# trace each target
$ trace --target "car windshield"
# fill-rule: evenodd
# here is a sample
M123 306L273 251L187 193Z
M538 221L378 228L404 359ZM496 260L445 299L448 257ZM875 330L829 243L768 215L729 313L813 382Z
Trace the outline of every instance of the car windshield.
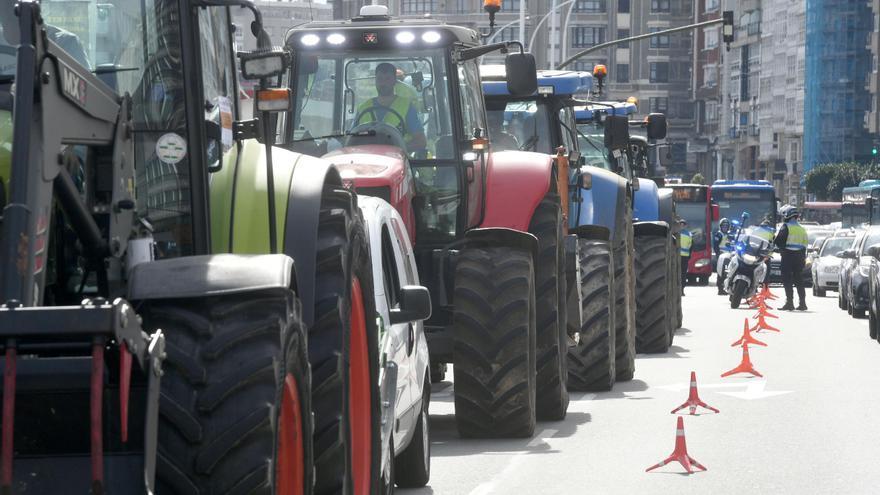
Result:
M833 256L844 250L852 247L854 237L834 237L826 240L820 252L820 256Z
M296 80L293 84L295 95L293 120L287 140L294 150L317 156L350 144L355 137L361 142L373 136L351 136L347 134L374 124L371 131L388 139L387 143L407 148L410 153L422 151L414 148L426 148L423 158L450 159L454 157L453 131L451 118L449 77L445 49L416 50L324 51L314 54L301 54L296 57ZM426 144L412 147L410 143L419 133L424 135ZM383 84L386 73L391 74L390 84ZM380 97L379 90L387 91L391 93Z
M487 114L493 147L496 151L507 150L519 150L536 151L542 153L551 153L555 146L550 137L549 132L550 127L548 111L546 105L536 100L506 101L489 98L486 102Z
M775 200L773 191L767 190L752 190L712 189L713 202L719 205L720 218L728 218L732 220L741 220L743 212L749 214L749 225L759 224L766 215L775 216L776 210Z
M698 251L706 248L706 224L707 212L705 203L682 203L676 203L676 210L679 215L687 221L687 229L691 232L693 241L692 249Z

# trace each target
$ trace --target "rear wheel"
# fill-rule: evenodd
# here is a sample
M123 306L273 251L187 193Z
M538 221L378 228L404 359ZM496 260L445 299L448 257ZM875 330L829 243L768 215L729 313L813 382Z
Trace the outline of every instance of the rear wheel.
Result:
M583 326L579 329L580 339L577 346L568 350L568 384L571 389L582 391L603 391L612 389L616 377L615 368L615 325L614 296L612 291L614 283L611 250L609 242L578 239L578 254L581 276L580 280L582 297Z
M615 299L614 309L615 337L615 361L616 381L628 381L633 378L635 369L635 287L633 271L633 230L631 222L626 228L626 235L624 242L620 242L613 252L614 279L614 287L613 292ZM627 218L631 218L630 214Z
M426 382L422 402L422 406L410 444L394 460L397 486L404 488L416 488L425 486L430 479L431 453L430 427L429 422L430 384Z
M638 352L653 353L662 353L667 351L670 344L671 327L673 318L670 312L674 310L674 296L670 292L670 264L667 262L670 244L667 237L655 236L644 236L638 238L635 257L636 277L636 300L637 304L636 347Z
M462 251L457 262L455 277L454 347L455 415L458 432L465 437L530 437L535 427L536 360L534 267L531 253L509 248L470 248Z
M814 295L817 297L825 297L826 295L826 289L821 288L817 287L814 283L813 287Z
M536 408L537 420L561 420L565 417L569 401L566 359L567 346L564 249L563 242L563 220L558 195L550 192L536 209L528 230L538 238L538 257L535 265L537 370L536 381L537 387Z
M162 328L166 338L167 359L161 389L157 466L157 493L215 493L306 494L312 485L312 418L310 414L310 378L306 350L306 336L297 300L290 290L275 289L229 296L176 300L147 301L140 309L146 331Z
M309 332L309 355L313 376L313 405L316 484L314 494L352 492L356 495L369 494L378 484L382 445L379 431L378 350L376 320L368 315L375 315L372 278L362 219L351 192L335 186L326 186L322 200L317 242L314 323Z
M740 305L742 301L744 295L747 289L747 283L743 280L735 280L733 284L729 298L730 302L730 307L733 309L737 309Z

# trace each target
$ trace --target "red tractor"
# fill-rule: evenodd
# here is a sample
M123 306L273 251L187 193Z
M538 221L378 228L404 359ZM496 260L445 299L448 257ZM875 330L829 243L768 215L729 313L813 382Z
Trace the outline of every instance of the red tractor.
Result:
M293 150L330 159L357 193L383 197L399 210L414 241L420 279L431 289L434 315L426 324L435 379L447 363L454 363L456 422L463 436L532 436L536 419L563 419L568 406L566 352L573 339L566 333L564 224L556 163L551 155L517 151L492 152L477 59L496 50L505 53L511 94L532 95L536 90L535 59L517 43L481 44L481 36L473 30L428 19L392 19L383 5L364 6L359 17L347 21L311 22L293 28L287 35L286 48L293 54L289 79L294 90L293 112L284 118L283 145Z

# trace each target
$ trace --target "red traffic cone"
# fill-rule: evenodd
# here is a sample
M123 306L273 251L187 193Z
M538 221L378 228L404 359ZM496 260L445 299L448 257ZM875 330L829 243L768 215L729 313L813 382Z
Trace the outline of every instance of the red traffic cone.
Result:
M738 366L731 370L722 374L721 377L726 377L734 374L741 373L749 373L754 376L763 377L758 371L754 369L753 365L750 360L749 355L748 346L742 346L743 354L741 363Z
M765 299L774 300L778 299L777 298L769 289L769 285L765 283L762 290L762 294Z
M752 331L757 331L766 330L778 332L782 331L772 326L767 323L765 319L766 315L760 313L753 318L758 318L758 321L754 328L752 328Z
M778 319L778 316L774 315L775 314L770 313L769 309L770 309L767 305L762 303L756 308L758 310L758 314L762 315L769 318L774 318Z
M720 414L719 410L706 404L699 398L695 373L692 370L690 381L690 389L687 401L675 409L671 411L672 415L685 408L690 408L689 413L691 415L695 415L696 409L699 406Z
M767 344L760 341L751 336L751 329L748 323L747 317L744 322L743 334L741 338L735 342L731 344L732 347L739 346L747 347L750 344L763 346L767 347Z
M677 420L676 437L674 451L670 456L657 464L646 469L646 473L663 466L673 461L679 462L689 475L695 472L694 467L701 471L707 471L706 467L702 465L687 453L685 434L683 424L683 417L679 416Z

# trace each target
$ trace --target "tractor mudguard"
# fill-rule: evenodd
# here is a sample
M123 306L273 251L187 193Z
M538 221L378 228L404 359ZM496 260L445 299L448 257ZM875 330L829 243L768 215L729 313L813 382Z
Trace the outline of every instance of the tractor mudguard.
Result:
M554 164L553 156L533 152L506 151L492 153L488 161L485 188L485 213L480 228L493 228L494 227L527 231L536 208L549 191Z
M647 222L661 220L660 216L658 196L658 188L655 182L649 179L638 178L639 188L634 195L634 208L633 217L635 221Z
M607 227L599 225L581 225L570 229L569 228L569 233L574 234L580 238L594 240L603 240L607 241L611 240L611 232Z
M637 222L633 224L634 235L635 237L646 236L660 236L665 237L669 231L669 224L662 221L651 221L649 222Z
M522 231L506 228L479 228L470 230L465 233L464 239L466 247L510 247L522 249L529 251L535 260L537 257L538 241L536 236L526 231Z
M330 184L342 187L342 181L338 172L329 161L279 148L273 148L273 159L277 231L280 252L292 257L297 263L296 289L302 304L304 321L311 325L314 308L315 258L319 217L324 186ZM268 202L266 198L266 165L265 146L255 140L245 140L237 152L228 153L223 168L212 176L210 189L211 199L212 245L214 253L229 252L239 254L262 254L270 252L268 225ZM355 215L356 205L351 205ZM237 190L248 193L237 194Z
M660 188L658 191L658 201L659 215L658 219L672 225L675 223L675 215L676 215L672 189L668 188Z
M229 254L215 254L164 259L135 265L130 274L128 288L129 300L148 300L216 296L278 288L293 288L296 274L293 259L284 254L243 255Z
M627 193L627 180L610 171L596 167L586 166L581 169L591 175L591 185L589 189L572 187L572 198L569 209L570 231L574 233L576 228L588 226L597 226L604 227L608 232L609 237L605 239L616 242L625 238L626 234L625 230L632 220L628 218L621 218L626 209Z

